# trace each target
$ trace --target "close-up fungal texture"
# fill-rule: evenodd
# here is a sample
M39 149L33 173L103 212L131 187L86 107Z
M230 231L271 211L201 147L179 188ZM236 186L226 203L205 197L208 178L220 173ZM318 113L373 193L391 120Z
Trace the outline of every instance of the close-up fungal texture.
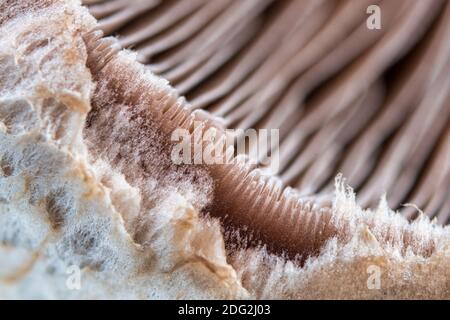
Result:
M0 0L0 299L450 299L450 52L450 0L9 0Z

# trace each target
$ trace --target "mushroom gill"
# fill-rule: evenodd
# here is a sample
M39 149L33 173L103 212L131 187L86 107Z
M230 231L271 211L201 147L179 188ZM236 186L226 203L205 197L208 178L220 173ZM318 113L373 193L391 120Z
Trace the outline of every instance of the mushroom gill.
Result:
M258 298L389 297L449 297L450 201L450 1L440 0L241 0L86 0L82 6L77 0L4 1L0 2L0 257L5 256L5 246L33 252L32 259L16 272L4 277L0 258L0 296L25 287L36 285L31 274L47 279L45 256L61 265L76 264L90 281L103 283L109 292L146 298L177 297L254 297ZM187 134L189 144L201 146L188 151L189 158L203 160L203 151L210 150L223 163L177 163L172 156L176 146L172 135L180 129ZM273 129L279 133L279 144L257 144L241 131ZM373 291L367 287L367 268L374 265L383 269L383 290ZM369 6L381 9L381 28L368 28ZM113 274L117 281L105 278Z
M99 21L99 29L118 38L103 38L98 30L86 36L89 50L89 65L96 79L109 78L117 101L129 105L147 103L154 123L158 123L168 145L170 134L177 128L184 128L193 133L215 127L224 140L225 128L267 128L280 130L280 145L266 149L265 153L278 152L280 157L279 171L268 174L259 168L237 161L231 164L205 166L214 181L213 201L203 211L221 219L226 230L245 230L246 245L265 245L269 251L303 259L318 253L328 239L334 236L347 237L345 229L332 212L334 177L340 172L359 195L359 203L365 207L373 207L385 192L390 206L412 219L417 216L412 208L402 204L415 203L441 224L449 223L449 160L448 137L450 86L448 74L450 51L448 36L450 32L450 5L445 1L377 1L382 13L382 29L370 30L366 24L366 9L374 1L202 1L127 2L117 0L89 3L89 10ZM135 77L113 58L121 46L135 49L139 61L148 65L149 70L170 82L177 94L185 96L187 103L173 96L157 97L145 84L130 86ZM93 114L101 113L105 106L95 107L95 98ZM221 149L222 157L229 157L226 149Z

